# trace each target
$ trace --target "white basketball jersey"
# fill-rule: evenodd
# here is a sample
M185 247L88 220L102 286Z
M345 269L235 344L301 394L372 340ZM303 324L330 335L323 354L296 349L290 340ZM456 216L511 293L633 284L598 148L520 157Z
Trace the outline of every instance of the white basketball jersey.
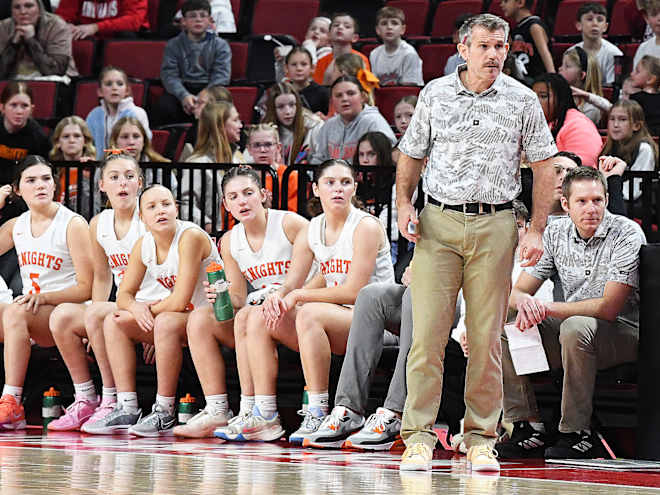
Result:
M127 268L130 254L137 240L146 233L146 229L139 217L138 207L136 208L128 231L121 240L117 238L114 226L114 209L108 209L100 212L97 224L97 241L105 252L113 275L115 285L119 287ZM166 297L170 293L152 277L149 273L145 273L145 277L135 298L139 302L147 302L156 301Z
M354 233L360 221L366 217L372 217L378 222L377 218L365 212L351 206L351 210L345 222L341 232L335 243L331 246L325 245L325 213L315 217L310 222L308 233L308 242L326 282L327 287L340 285L345 282L353 256L353 239ZM381 282L389 282L394 283L394 272L391 257L389 241L383 236L385 242L378 252L373 272L368 283Z
M175 234L166 258L162 264L157 264L156 248L155 241L151 233L147 232L143 238L141 251L142 261L146 268L146 272L171 293L175 286L179 265L179 244L181 237L186 230L193 228L204 233L211 247L211 254L203 260L200 266L194 291L186 310L191 310L208 303L202 283L206 278L206 268L211 262L222 263L215 244L207 233L194 223L186 221L177 220Z
M249 245L244 226L241 222L232 228L230 236L230 247L231 255L237 263L246 280L257 290L269 287L282 285L290 266L293 246L286 236L283 226L283 219L289 213L285 211L268 209L266 232L262 247L257 253Z
M13 228L13 237L19 263L23 287L23 294L59 291L75 285L76 281L76 275L72 259L67 244L67 230L70 220L78 215L64 206L60 204L55 216L45 231L37 238L32 235L30 211L25 212L19 216Z

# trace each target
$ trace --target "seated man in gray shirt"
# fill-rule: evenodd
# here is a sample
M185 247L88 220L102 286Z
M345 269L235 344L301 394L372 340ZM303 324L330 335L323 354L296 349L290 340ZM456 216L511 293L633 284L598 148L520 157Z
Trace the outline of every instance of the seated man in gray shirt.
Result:
M639 267L639 250L646 241L641 229L633 220L607 212L607 184L600 171L587 167L578 167L568 172L563 182L561 204L570 216L550 222L543 235L544 254L537 265L521 274L512 290L509 306L517 311L516 325L523 331L538 324L551 367L564 369L559 437L554 445L548 447L548 438L539 422L539 414L529 377L515 375L507 340L503 338L502 362L504 390L504 420L515 425L510 439L495 446L501 458L595 458L601 453L597 436L591 429L592 399L597 370L636 360L638 343ZM543 302L533 297L543 281L556 275L560 281L566 302Z

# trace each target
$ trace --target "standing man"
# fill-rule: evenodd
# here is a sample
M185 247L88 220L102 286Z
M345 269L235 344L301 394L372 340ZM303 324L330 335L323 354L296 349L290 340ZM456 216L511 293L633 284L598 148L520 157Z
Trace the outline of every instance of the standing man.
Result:
M506 317L514 253L517 243L517 227L511 202L520 192L520 161L523 150L534 172L534 210L530 227L522 242L521 253L526 267L535 264L543 253L542 236L552 198L554 179L553 167L543 162L557 151L538 100L532 91L501 72L508 50L508 23L497 16L482 14L468 19L460 29L458 51L466 62L450 75L434 80L422 90L413 118L399 146L401 153L397 169L397 188L398 228L407 239L417 243L412 265L413 343L408 357L407 372L408 394L402 418L402 436L407 446L400 466L402 470L429 470L437 437L432 429L441 401L444 351L450 332L458 290L462 287L466 306L467 342L470 350L465 387L466 412L464 426L468 458L473 470L500 470L492 448L496 440L496 428L502 406L501 334ZM424 186L429 202L418 219L411 201L426 156L430 159L424 173ZM408 224L416 227L416 234L409 233Z

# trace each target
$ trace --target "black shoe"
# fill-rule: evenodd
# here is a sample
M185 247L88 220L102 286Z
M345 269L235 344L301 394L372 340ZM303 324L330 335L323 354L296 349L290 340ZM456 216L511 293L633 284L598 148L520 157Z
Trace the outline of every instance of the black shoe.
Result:
M498 453L498 457L504 459L537 458L542 459L548 442L548 438L546 434L533 429L529 422L525 421L515 422L512 434L511 439L507 441L496 443L495 448Z
M590 433L584 431L574 433L560 433L557 443L553 446L546 449L545 454L545 459L590 459L602 457L603 453L600 440L594 432Z

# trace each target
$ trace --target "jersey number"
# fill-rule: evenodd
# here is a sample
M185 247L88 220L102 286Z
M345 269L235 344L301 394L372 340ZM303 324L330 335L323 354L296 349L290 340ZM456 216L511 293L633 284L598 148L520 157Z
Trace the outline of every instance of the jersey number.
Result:
M40 293L41 289L38 283L38 279L40 275L39 273L29 273L29 277L31 280L32 287L29 292L31 294L36 294Z

